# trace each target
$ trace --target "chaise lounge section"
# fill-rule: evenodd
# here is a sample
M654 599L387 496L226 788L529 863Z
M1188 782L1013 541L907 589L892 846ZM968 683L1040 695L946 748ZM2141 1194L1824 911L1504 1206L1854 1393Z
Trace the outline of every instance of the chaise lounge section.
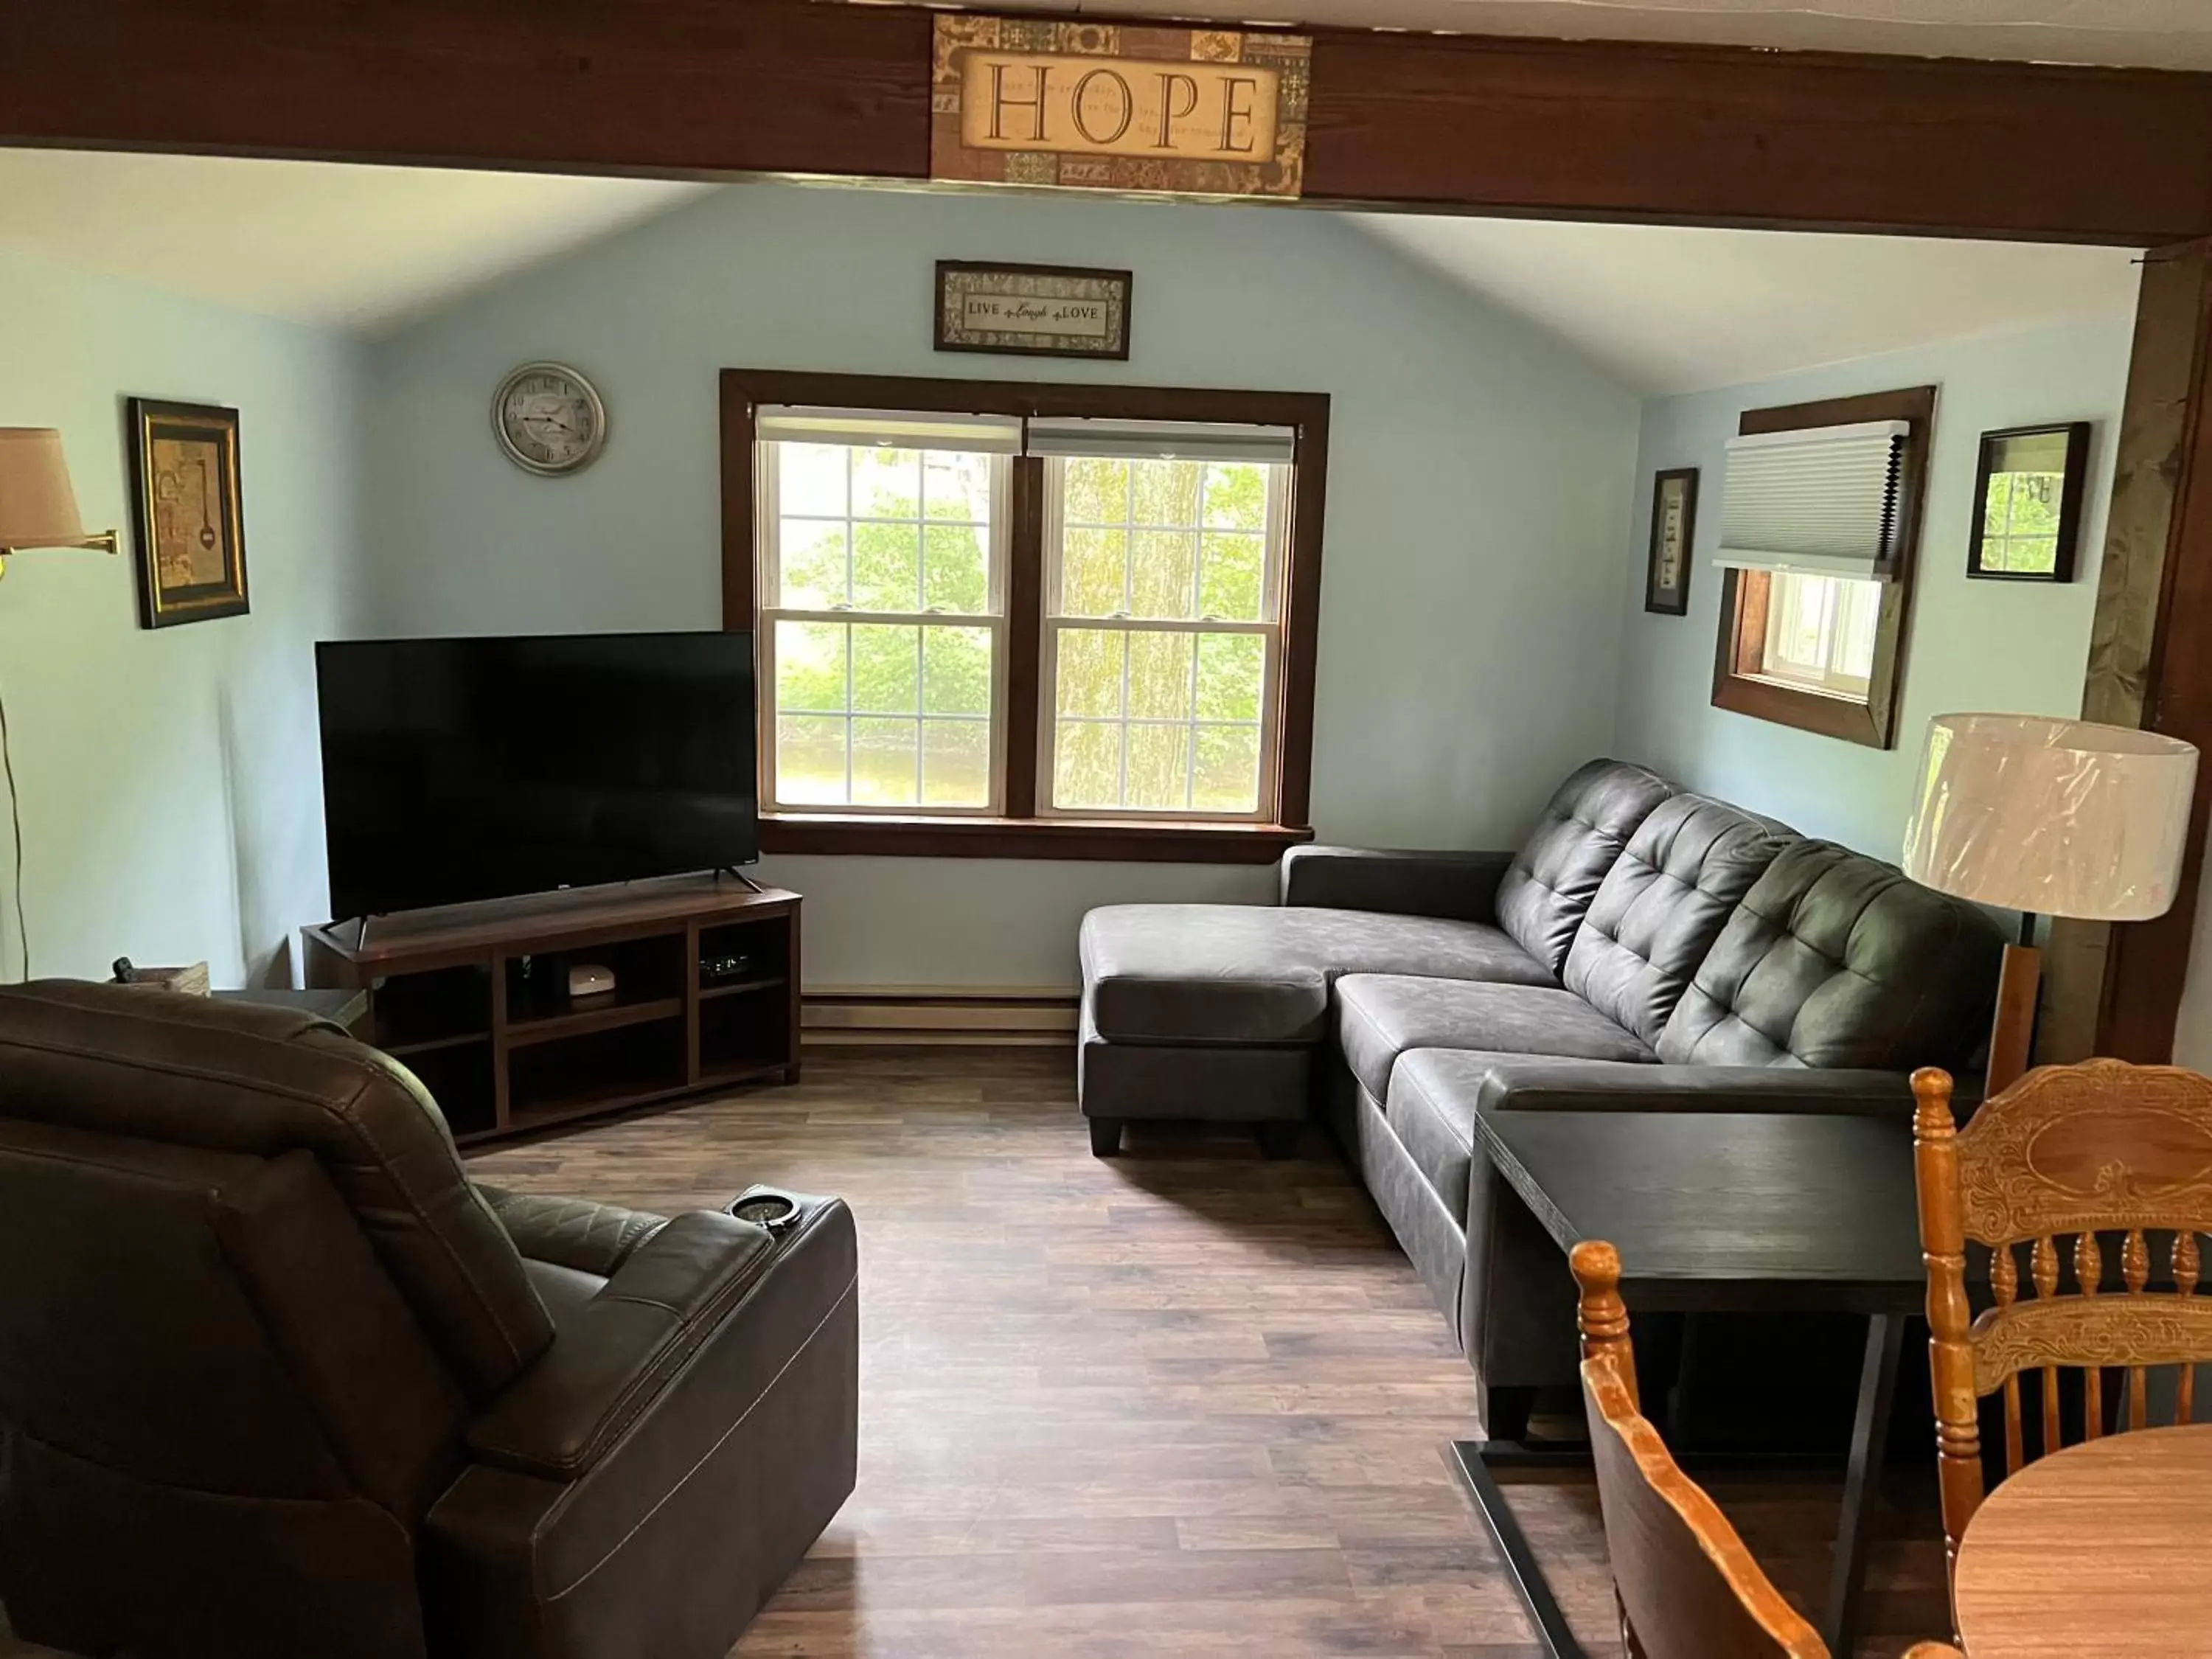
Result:
M1475 1152L1478 1114L1554 1109L1911 1112L1912 1066L1966 1064L1985 1035L2002 939L1981 910L1913 884L1892 866L1615 761L1593 761L1565 781L1516 853L1404 854L1314 847L1285 856L1279 906L1118 906L1091 912L1081 933L1084 992L1079 1090L1097 1152L1113 1153L1128 1119L1176 1117L1250 1121L1279 1142L1315 1112L1328 1119L1490 1393L1572 1382L1571 1292L1543 1228Z

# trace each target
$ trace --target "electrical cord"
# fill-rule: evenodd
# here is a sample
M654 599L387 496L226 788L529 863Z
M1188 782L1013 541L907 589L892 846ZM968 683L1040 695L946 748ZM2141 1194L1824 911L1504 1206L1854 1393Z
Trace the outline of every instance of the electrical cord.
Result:
M0 774L4 774L9 801L13 843L12 868L14 895L22 964L22 982L27 983L31 975L31 961L23 895L23 856L19 794L13 768L4 698L0 696Z

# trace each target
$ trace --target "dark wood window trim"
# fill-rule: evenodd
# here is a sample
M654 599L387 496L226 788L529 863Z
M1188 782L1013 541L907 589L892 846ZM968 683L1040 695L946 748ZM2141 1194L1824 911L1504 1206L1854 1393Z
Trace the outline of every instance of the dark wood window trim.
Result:
M1310 840L1310 768L1329 407L1328 395L724 369L720 378L723 627L750 629L757 624L755 471L756 410L763 404L789 404L845 409L944 410L984 415L1167 420L1290 427L1297 433L1291 480L1280 649L1282 684L1274 760L1276 798L1269 823L1037 817L1040 657L1042 632L1042 461L1018 458L1012 467L1012 520L1007 583L1005 813L1004 817L763 812L759 844L765 853L997 857L1191 862L1272 862L1285 847Z
M1917 565L1937 388L1931 386L1743 412L1738 434L1745 435L1887 420L1904 420L1911 426L1902 494L1905 522L1881 602L1868 700L1864 702L1783 686L1756 677L1763 655L1771 576L1764 572L1728 569L1724 575L1711 702L1714 707L1873 747L1888 749L1894 739L1914 570Z

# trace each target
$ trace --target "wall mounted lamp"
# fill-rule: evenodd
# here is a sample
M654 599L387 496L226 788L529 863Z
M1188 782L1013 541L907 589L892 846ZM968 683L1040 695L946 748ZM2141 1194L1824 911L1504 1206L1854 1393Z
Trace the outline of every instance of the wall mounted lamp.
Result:
M0 427L0 575L4 575L8 555L29 548L61 548L102 550L112 555L118 551L118 534L113 530L89 536L83 528L58 429Z

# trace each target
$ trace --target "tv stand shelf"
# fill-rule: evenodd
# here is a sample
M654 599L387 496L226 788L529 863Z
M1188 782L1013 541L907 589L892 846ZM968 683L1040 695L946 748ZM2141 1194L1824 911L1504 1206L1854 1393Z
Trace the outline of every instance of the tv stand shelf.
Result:
M717 873L324 924L301 930L309 986L369 992L369 1040L412 1069L438 1102L459 1142L468 1145L748 1083L799 1079L799 896ZM613 992L572 1000L566 991L568 967L589 963L614 969ZM702 969L706 959L744 959L736 977L710 978Z

